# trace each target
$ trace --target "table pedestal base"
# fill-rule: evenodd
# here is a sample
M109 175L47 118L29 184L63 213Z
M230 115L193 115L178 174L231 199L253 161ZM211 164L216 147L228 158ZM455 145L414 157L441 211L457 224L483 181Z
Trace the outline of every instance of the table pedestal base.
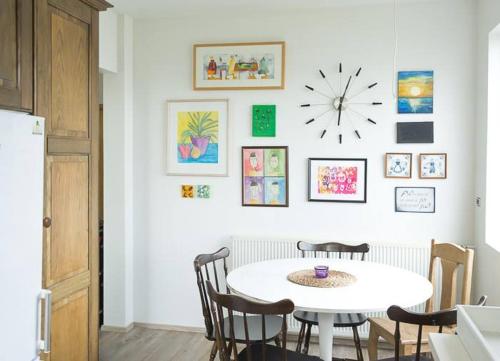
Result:
M332 361L333 330L334 322L334 313L318 313L319 329L319 340L320 358L325 361Z

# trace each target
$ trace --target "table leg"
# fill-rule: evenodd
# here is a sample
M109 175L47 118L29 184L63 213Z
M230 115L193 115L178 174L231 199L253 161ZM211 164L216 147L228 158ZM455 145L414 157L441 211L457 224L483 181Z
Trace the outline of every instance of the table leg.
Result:
M319 329L319 338L320 358L325 361L332 361L333 330L334 322L334 313L318 313Z

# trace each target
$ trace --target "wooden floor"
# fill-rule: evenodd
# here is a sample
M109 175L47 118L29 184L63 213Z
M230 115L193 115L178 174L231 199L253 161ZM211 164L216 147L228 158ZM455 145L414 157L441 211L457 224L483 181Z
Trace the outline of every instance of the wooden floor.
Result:
M180 332L174 331L156 330L136 327L128 333L106 332L101 332L100 361L208 361L211 345L200 333ZM345 346L334 346L334 356L341 358L355 358L355 352L354 348ZM391 357L394 353L381 350L379 353L379 358ZM310 354L318 355L318 344L311 344ZM293 343L289 343L287 348L294 349L295 345ZM369 360L365 349L364 350L365 360Z

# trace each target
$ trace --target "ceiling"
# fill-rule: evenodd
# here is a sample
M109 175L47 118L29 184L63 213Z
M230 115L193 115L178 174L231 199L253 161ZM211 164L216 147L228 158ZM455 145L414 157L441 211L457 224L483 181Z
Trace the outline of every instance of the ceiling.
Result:
M113 4L118 12L128 14L136 18L169 18L190 16L194 15L211 14L222 15L227 13L234 15L235 11L241 14L257 14L262 13L291 11L298 10L331 8L343 6L351 6L370 5L388 3L393 3L394 0L250 0L144 0L110 0ZM436 1L438 0L396 0L400 3L409 2Z

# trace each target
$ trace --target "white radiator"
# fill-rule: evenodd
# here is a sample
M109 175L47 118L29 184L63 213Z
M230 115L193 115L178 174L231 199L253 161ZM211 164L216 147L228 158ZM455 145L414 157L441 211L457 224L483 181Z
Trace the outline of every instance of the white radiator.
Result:
M273 259L279 259L300 257L301 255L296 246L297 240L262 239L238 237L233 237L231 249L231 268L233 269L251 263ZM427 278L428 274L430 258L430 241L428 246L414 246L392 245L376 244L370 245L370 250L366 257L366 261L381 263L406 269L417 273ZM351 336L352 332L350 329L343 329L335 328L335 336ZM367 323L359 328L360 337L364 338L368 338L369 327ZM289 324L290 330L298 332L300 324L292 318ZM423 304L412 309L419 312L424 312L425 305ZM372 313L367 316L383 316L383 313ZM437 289L434 296L438 299L441 289ZM302 240L314 243L322 243L314 241L301 239ZM437 279L440 279L439 274Z

